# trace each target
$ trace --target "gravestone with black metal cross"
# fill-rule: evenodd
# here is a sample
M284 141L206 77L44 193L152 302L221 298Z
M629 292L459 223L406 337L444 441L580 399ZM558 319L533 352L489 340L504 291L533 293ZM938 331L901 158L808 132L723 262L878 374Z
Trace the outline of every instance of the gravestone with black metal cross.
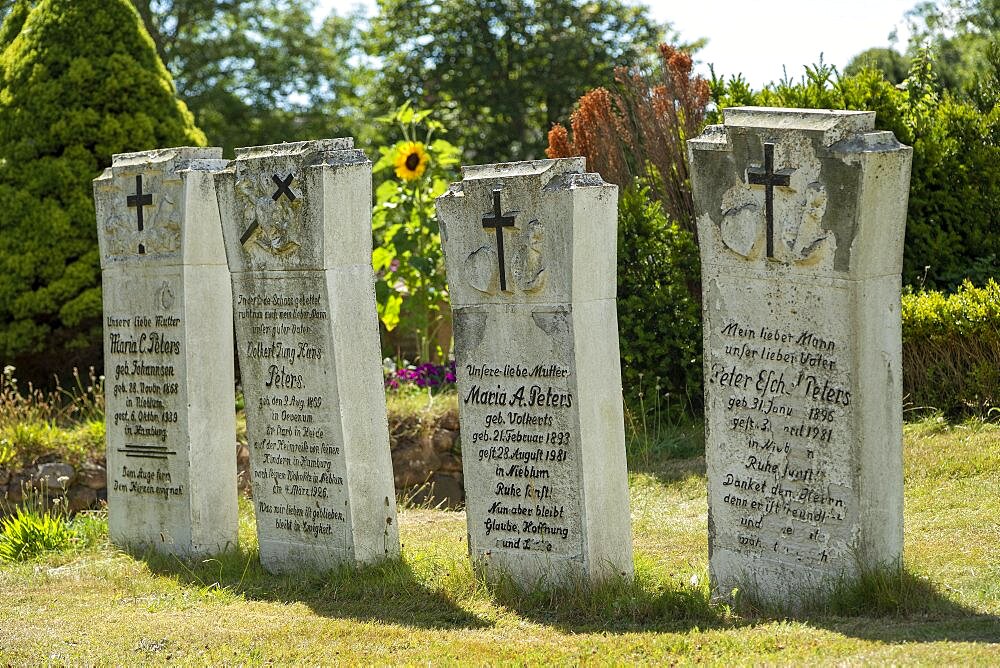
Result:
M215 176L233 288L233 306L250 450L254 505L262 563L270 572L297 572L379 560L400 554L371 257L371 163L349 138L236 149L236 161Z
M524 586L559 583L571 579L599 580L633 573L616 308L616 234L617 188L586 172L583 158L464 167L463 179L437 200L453 315L469 549L475 562L507 573Z
M911 154L890 132L874 132L874 112L733 108L724 110L724 125L710 127L689 145L702 267L707 474L708 478L710 575L716 594L744 593L794 611L866 569L898 567L902 553L902 434L900 276Z
M235 546L237 537L233 339L230 313L231 291L211 170L225 166L218 148L176 148L114 156L112 165L94 183L103 288L109 531L114 544L186 556L208 556Z

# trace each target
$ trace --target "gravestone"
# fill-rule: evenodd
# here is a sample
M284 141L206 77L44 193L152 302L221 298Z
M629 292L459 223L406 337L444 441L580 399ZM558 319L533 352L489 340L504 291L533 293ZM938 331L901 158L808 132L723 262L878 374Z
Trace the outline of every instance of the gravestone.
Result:
M838 583L854 578L862 567L898 566L902 553L902 429L900 279L911 148L900 145L891 132L875 132L873 112L820 111L789 109L735 108L724 110L725 125L708 127L702 136L689 142L702 264L710 573L716 593L727 594L736 588L793 609Z
M218 197L232 279L237 345L245 400L255 508L262 564L271 572L290 572L301 568L328 569L344 563L369 562L400 554L371 260L371 163L349 138L237 149L235 162L217 174Z
M230 312L231 291L211 170L225 166L219 148L175 148L114 156L112 165L94 183L103 284L106 422L109 529L113 543L185 556L207 556L237 545L237 511L233 343Z
M554 584L571 577L598 580L617 574L631 576L633 570L616 309L616 186L604 183L598 174L587 174L583 157L469 167L463 168L463 179L437 200L453 314L467 512L469 552L476 562L508 573L523 585Z

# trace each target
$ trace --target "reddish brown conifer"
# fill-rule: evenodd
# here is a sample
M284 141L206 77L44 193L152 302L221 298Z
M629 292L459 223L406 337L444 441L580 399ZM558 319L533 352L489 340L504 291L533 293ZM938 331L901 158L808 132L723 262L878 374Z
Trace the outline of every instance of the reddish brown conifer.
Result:
M692 76L692 60L690 55L663 43L659 46L660 68L654 75L635 68L619 68L616 72L617 92L612 93L601 87L583 95L571 119L572 139L563 125L555 125L549 133L549 147L546 152L549 157L586 156L588 169L599 172L605 180L626 188L638 176L645 177L667 214L694 233L693 209L687 165L686 140L697 135L704 121L710 96L708 83L701 76Z

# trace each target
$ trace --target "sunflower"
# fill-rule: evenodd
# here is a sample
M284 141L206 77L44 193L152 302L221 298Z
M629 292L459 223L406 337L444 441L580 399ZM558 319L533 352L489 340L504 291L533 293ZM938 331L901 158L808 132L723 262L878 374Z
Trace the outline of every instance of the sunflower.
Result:
M408 181L416 180L422 176L426 169L430 159L421 142L404 142L398 147L395 159L395 173L398 178Z

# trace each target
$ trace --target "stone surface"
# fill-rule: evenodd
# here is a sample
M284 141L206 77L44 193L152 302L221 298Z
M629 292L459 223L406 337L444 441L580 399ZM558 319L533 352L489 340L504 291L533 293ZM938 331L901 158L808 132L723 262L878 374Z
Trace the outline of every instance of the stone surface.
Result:
M114 156L112 167L94 182L103 282L104 312L109 530L114 543L186 556L207 556L237 546L236 478L231 445L235 437L234 376L230 286L211 171L224 167L219 148L175 148Z
M77 471L77 482L80 484L95 490L106 488L107 476L106 468L96 463L88 462L82 465Z
M302 568L328 569L343 563L369 562L399 555L399 548L371 258L371 163L349 138L237 149L236 160L216 176L228 259L232 277L237 339L246 405L255 510L262 563L270 572L296 572Z
M67 492L66 497L69 512L78 512L92 508L97 503L97 491L89 487L81 485L75 485Z
M437 201L453 310L469 546L472 559L507 572L524 586L581 577L593 580L633 572L616 311L616 187L603 183L598 174L585 174L583 158L465 167L464 178Z
M433 434L432 439L432 443L435 451L442 454L452 451L458 439L458 432L452 431L445 429L440 429Z
M33 476L33 482L36 488L41 489L49 493L56 493L63 492L68 489L75 479L76 475L76 471L72 465L66 463L56 462L40 464Z
M725 109L725 125L710 127L689 145L702 262L707 469L709 492L710 575L718 595L736 588L794 609L805 599L858 572L859 564L896 566L902 555L902 458L900 276L911 150L899 144L891 133L874 131L874 113L748 108Z
M19 503L23 501L26 493L31 494L31 484L33 473L32 469L17 471L12 474L8 483L6 498L9 503Z

